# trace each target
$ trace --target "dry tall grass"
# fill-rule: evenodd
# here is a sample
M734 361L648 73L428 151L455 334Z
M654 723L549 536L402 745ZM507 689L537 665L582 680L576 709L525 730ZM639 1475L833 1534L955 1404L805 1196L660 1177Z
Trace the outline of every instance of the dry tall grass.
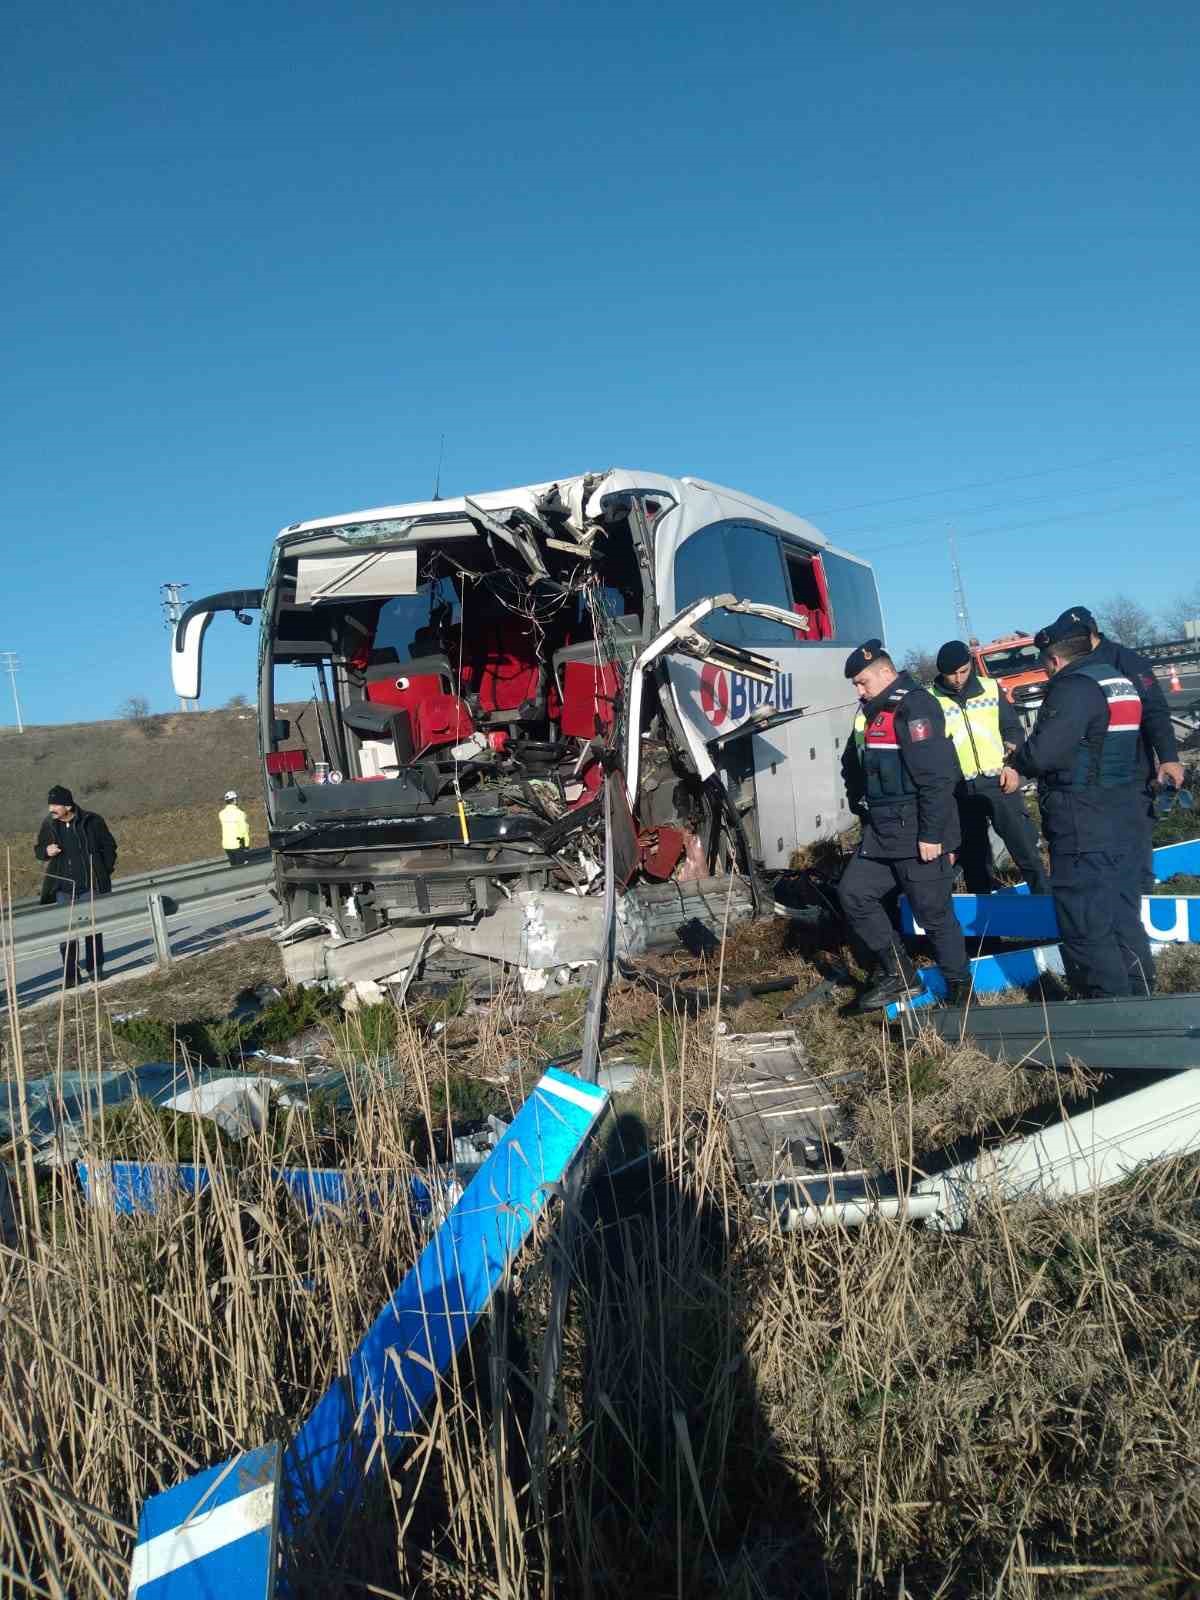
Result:
M544 1467L531 1468L528 1431L562 1213L550 1215L397 1469L378 1483L343 1535L305 1549L293 1577L301 1595L565 1597L932 1597L1183 1596L1200 1592L1200 1190L1196 1162L1166 1165L1092 1201L982 1212L961 1236L879 1224L853 1234L784 1237L754 1220L733 1183L715 1103L714 1019L664 1018L640 1088L609 1121L581 1201L559 1402ZM145 1496L264 1438L285 1437L336 1373L421 1244L399 1187L367 1218L309 1227L271 1184L265 1147L235 1170L214 1145L212 1190L137 1220L83 1207L68 1182L42 1191L19 1169L25 1245L0 1262L0 1593L84 1597L123 1594L137 1508ZM406 1172L413 1114L436 1125L454 1068L447 1048L402 1024L397 1051L403 1088L368 1073L358 1099L357 1177ZM874 1093L892 1106L901 1149L927 1099L875 1031L862 1030ZM500 1080L514 1051L501 1002L466 1070ZM145 1119L143 1155L170 1160L159 1120ZM815 1047L838 1032L826 1011L801 1019ZM939 1094L957 1066L951 1051L936 1060ZM292 1145L302 1160L310 1134L298 1113Z

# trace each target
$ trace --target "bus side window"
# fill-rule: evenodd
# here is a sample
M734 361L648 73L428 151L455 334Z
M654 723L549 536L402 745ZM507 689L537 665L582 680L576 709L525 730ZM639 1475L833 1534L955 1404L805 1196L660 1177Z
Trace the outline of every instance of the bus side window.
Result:
M801 551L785 544L785 558L791 593L791 609L807 621L807 627L797 631L797 641L816 641L829 640L833 633L827 586L821 558L815 554Z
M726 521L699 530L680 546L675 559L675 611L709 595L731 593L738 598L772 604L786 610L792 607L780 554L780 544L775 532L749 523ZM698 624L699 631L714 640L747 646L783 645L795 642L797 634L786 626L763 618L718 611Z
M825 551L822 558L826 576L833 628L832 636L838 643L853 647L868 639L884 637L882 617L873 570L865 564L848 559L831 551Z

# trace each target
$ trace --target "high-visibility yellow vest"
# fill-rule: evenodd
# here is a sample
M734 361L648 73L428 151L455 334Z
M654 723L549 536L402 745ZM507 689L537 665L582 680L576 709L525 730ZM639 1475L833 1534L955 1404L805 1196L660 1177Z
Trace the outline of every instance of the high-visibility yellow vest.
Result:
M227 850L249 847L250 833L248 820L244 812L237 806L230 803L219 812L222 836L222 849Z
M952 739L964 779L997 773L1004 764L1006 752L1000 729L999 698L1001 690L995 680L979 678L981 693L961 703L949 695L935 682L930 689L942 707L947 733Z

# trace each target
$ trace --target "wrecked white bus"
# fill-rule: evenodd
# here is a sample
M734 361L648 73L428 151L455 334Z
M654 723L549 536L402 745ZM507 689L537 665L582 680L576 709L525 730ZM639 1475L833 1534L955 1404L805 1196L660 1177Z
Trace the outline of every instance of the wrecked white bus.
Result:
M672 941L693 917L711 926L750 915L762 904L764 878L788 866L793 849L849 827L839 768L854 709L841 665L852 646L884 630L871 566L831 545L809 522L736 491L693 479L615 469L525 488L390 507L290 525L276 537L265 587L215 595L191 604L172 636L173 679L181 697L199 696L204 633L217 612L262 610L258 722L286 970L296 981L430 978L475 984L502 963L519 969L528 988L569 981L572 970L595 958L605 871L604 773L619 773L609 844L622 948L630 954ZM279 712L294 700L296 667L312 672L312 707L291 721Z

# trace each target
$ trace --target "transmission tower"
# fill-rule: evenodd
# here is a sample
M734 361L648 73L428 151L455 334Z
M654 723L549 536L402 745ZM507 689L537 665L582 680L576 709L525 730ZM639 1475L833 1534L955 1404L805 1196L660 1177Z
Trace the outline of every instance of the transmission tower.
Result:
M191 586L186 583L171 582L160 584L161 604L164 615L164 626L173 632L185 608L181 592ZM193 708L188 701L180 697L180 708L185 711Z
M959 633L964 642L971 642L973 635L959 560L956 535L952 527L948 534L949 547L953 581L955 614Z
M16 674L20 667L19 657L13 652L0 652L0 668L7 671L10 677L12 693L16 715L17 729L19 733L24 731L22 716L16 681Z

